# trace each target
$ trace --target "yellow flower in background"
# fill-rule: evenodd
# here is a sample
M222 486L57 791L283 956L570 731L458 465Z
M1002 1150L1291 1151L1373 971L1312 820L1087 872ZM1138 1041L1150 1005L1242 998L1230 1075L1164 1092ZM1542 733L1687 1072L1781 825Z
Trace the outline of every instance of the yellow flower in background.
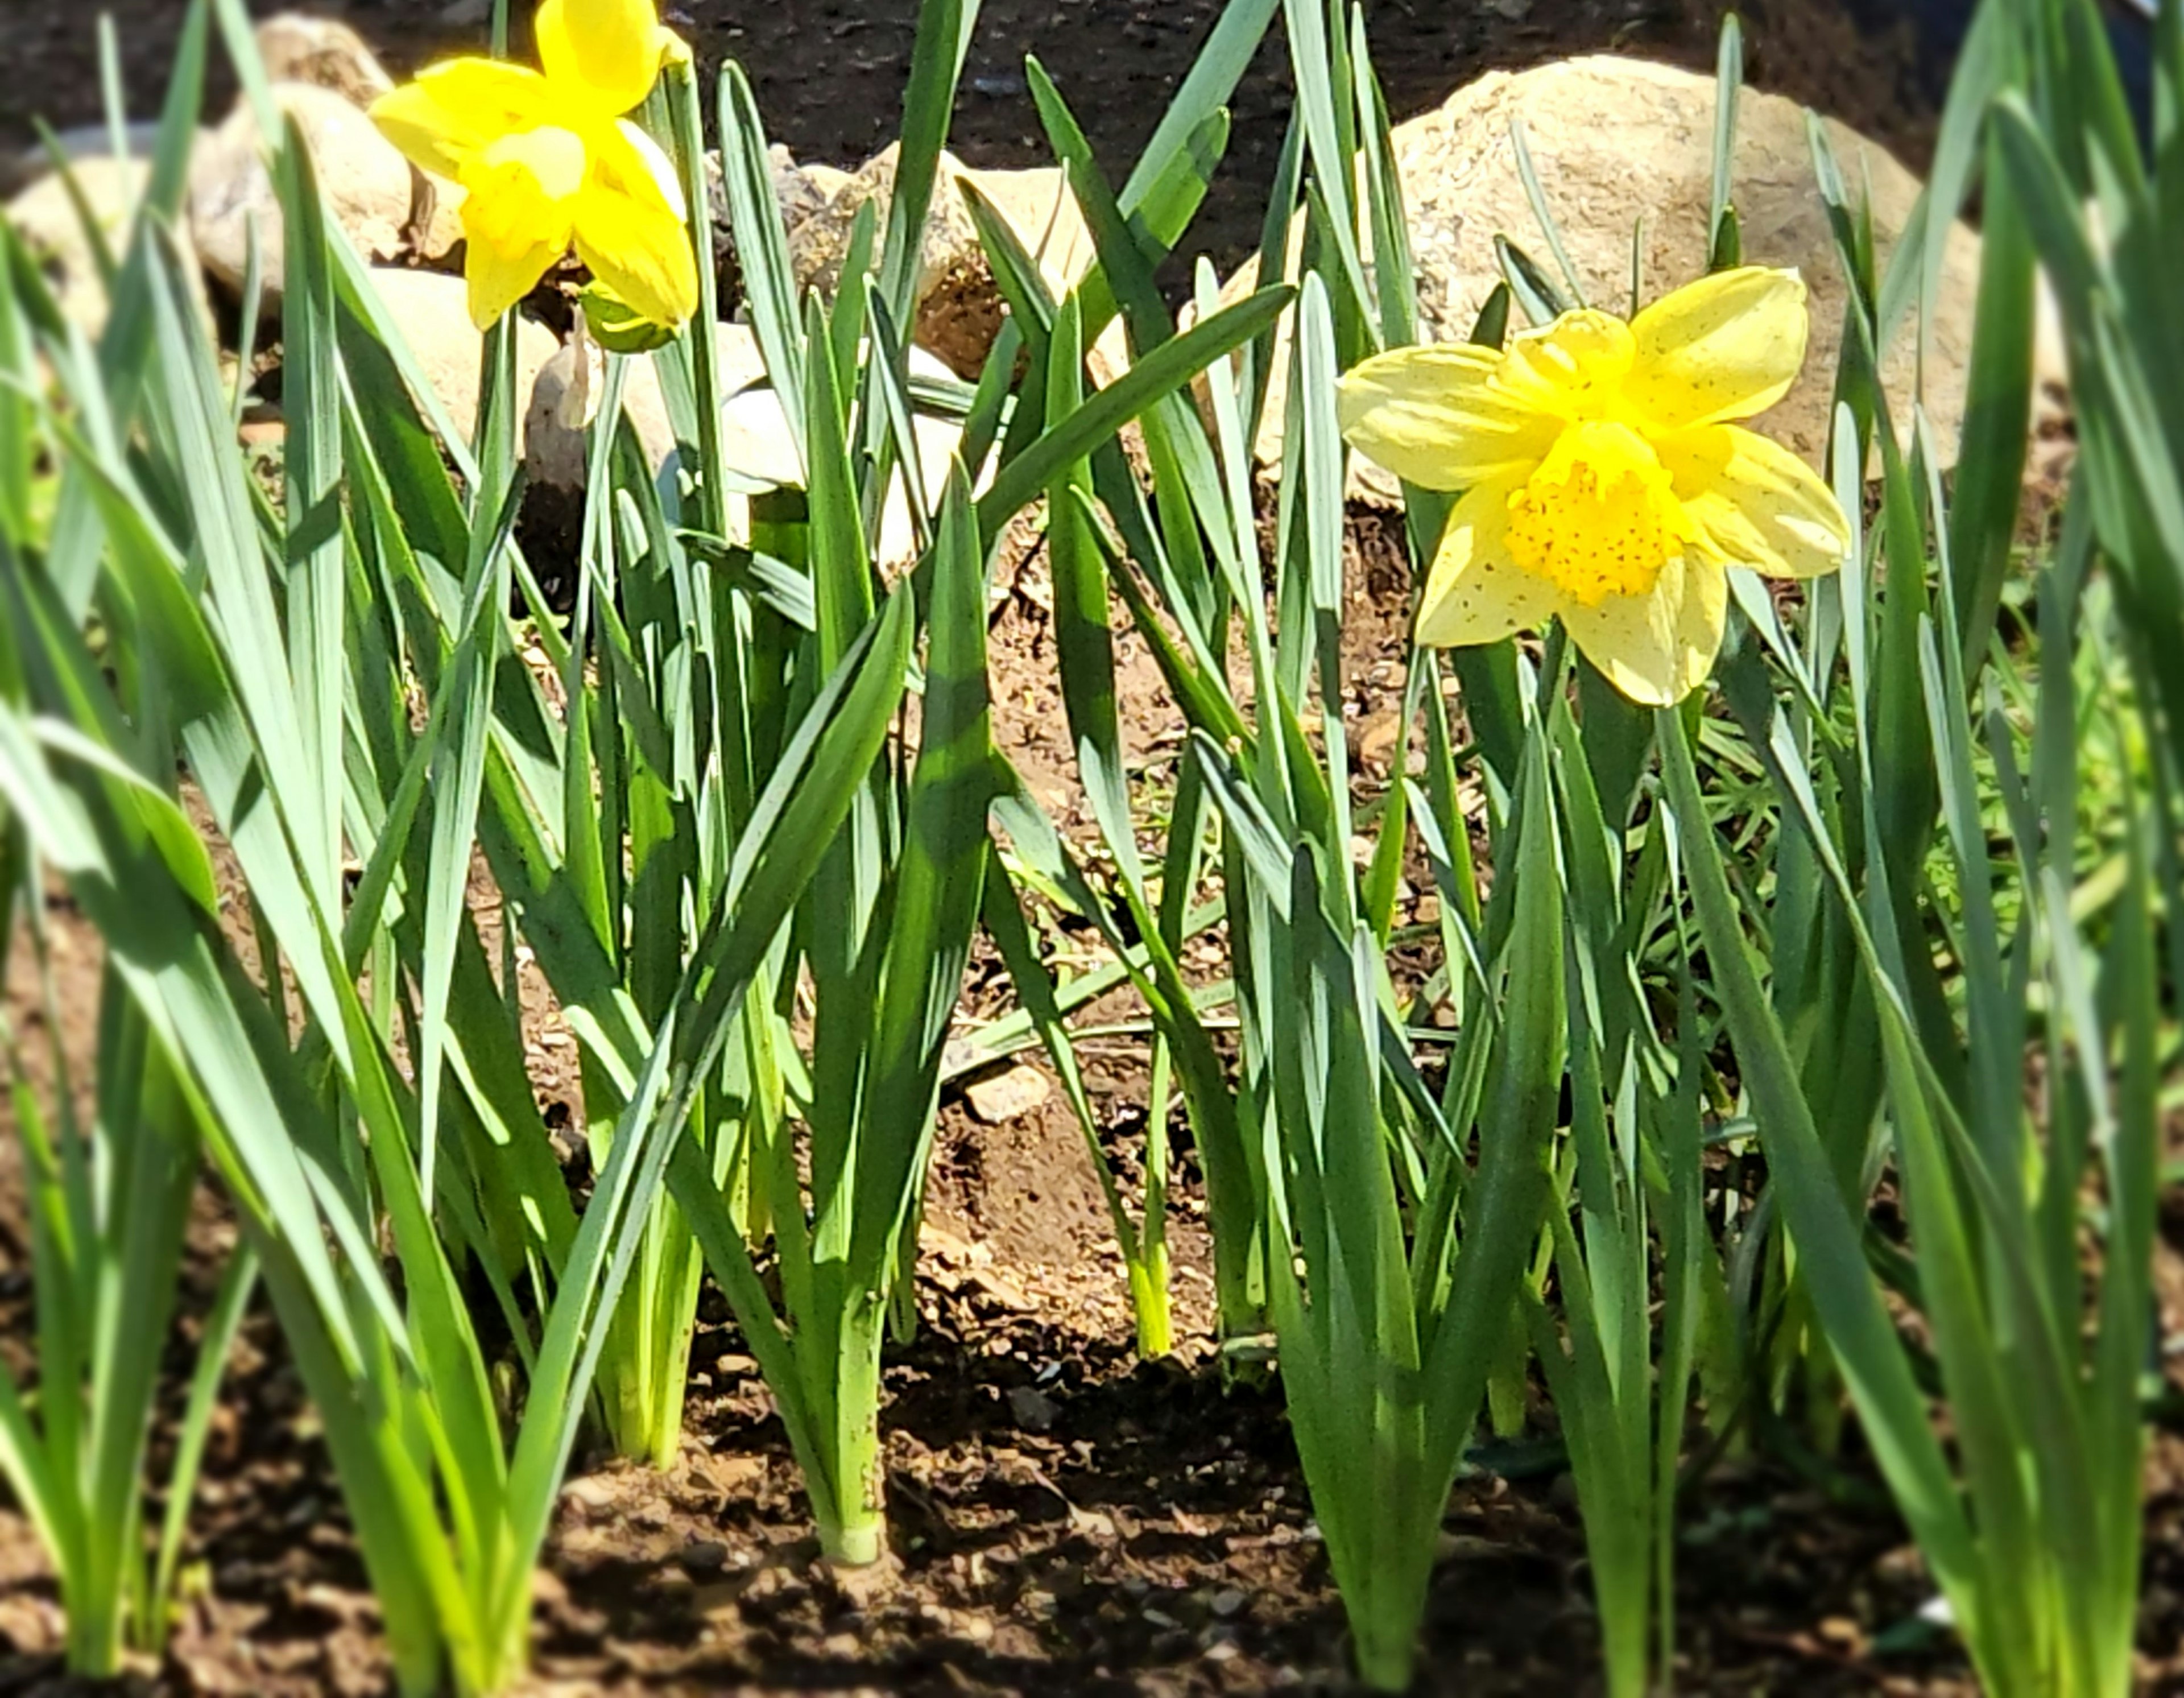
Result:
M698 279L674 167L649 137L623 117L649 94L664 61L688 51L659 21L653 0L543 0L535 21L543 71L502 61L467 57L433 66L376 102L370 114L382 133L420 168L461 186L471 316L484 329L525 296L571 246L599 281L644 317L670 327L688 320L698 306Z
M1727 567L1800 579L1836 571L1848 543L1848 528L1830 489L1798 456L1730 421L1758 415L1785 396L1803 364L1808 325L1804 285L1794 271L1748 266L1710 276L1654 302L1628 323L1600 311L1578 310L1513 338L1507 351L1453 344L1396 349L1363 362L1341 381L1343 433L1361 451L1401 478L1427 489L1467 491L1453 511L1424 595L1418 639L1437 647L1488 643L1560 617L1578 648L1627 696L1645 705L1672 705L1707 678L1724 631Z

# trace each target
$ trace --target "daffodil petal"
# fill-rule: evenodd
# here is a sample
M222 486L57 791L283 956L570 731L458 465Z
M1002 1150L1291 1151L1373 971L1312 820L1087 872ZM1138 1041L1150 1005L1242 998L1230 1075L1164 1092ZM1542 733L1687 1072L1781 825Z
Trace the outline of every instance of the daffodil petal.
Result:
M506 311L532 292L548 269L566 252L566 243L483 234L471 228L471 214L478 198L472 194L464 206L466 241L465 276L471 317L480 330L490 328Z
M1699 528L1701 544L1724 564L1741 566L1774 578L1806 578L1837 571L1849 545L1849 529L1832 489L1797 455L1768 438L1731 425L1702 428L1662 439L1655 445L1686 513Z
M1494 381L1504 359L1498 350L1474 345L1446 344L1391 350L1361 363L1341 379L1338 411L1344 435L1361 452L1396 475L1424 489L1462 489L1530 468L1544 456L1554 439L1556 420L1522 405L1501 391Z
M1634 361L1635 351L1630 326L1608 314L1588 308L1563 314L1551 325L1513 336L1496 385L1515 402L1566 422L1608 416Z
M544 0L536 16L535 30L542 66L558 92L590 116L605 117L626 113L642 103L652 89L671 38L659 23L654 0Z
M1642 310L1630 325L1636 354L1624 395L1652 429L1666 431L1751 416L1777 403L1789 391L1804 362L1808 322L1805 287L1796 271L1749 266L1715 273L1671 293Z
M1585 655L1622 694L1642 706L1666 707L1680 701L1707 678L1720 645L1725 623L1726 580L1721 567L1709 561L1684 556L1669 560L1648 595L1627 597L1610 596L1591 608L1572 602L1561 610L1571 638Z
M416 166L443 177L455 180L478 154L502 136L554 120L552 97L545 77L525 66L470 57L427 68L417 79L381 97L370 109L370 116L381 132Z
M1418 617L1418 641L1431 646L1463 646L1495 642L1519 629L1537 628L1559 611L1563 599L1553 585L1515 567L1507 553L1505 537L1512 480L1503 479L1474 487L1453 509L1429 575Z
M699 281L685 221L660 180L658 150L627 126L595 138L589 176L576 205L574 237L577 252L598 278L642 316L666 325L680 325L696 313Z
M687 204L675 164L663 149L642 127L625 119L615 125L615 137L634 154L677 221L687 221ZM632 174L632 169L627 159L604 137L596 150L608 169L618 174Z

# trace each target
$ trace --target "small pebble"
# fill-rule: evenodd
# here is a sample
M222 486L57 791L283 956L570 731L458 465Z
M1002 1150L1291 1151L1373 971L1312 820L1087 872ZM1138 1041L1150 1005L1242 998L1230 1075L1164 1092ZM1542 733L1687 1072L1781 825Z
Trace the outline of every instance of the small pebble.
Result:
M587 1509L601 1509L612 1502L616 1494L611 1483L597 1476L586 1476L567 1482L562 1491L565 1498Z
M1055 1400L1034 1388L1020 1386L1010 1389L1007 1395L1011 1411L1018 1425L1029 1432L1043 1433L1051 1430L1059 1412Z
M972 1116L988 1124L1000 1124L1022 1118L1043 1104L1050 1096L1046 1076L1034 1068L1018 1064L994 1077L976 1081L966 1086L965 1098Z

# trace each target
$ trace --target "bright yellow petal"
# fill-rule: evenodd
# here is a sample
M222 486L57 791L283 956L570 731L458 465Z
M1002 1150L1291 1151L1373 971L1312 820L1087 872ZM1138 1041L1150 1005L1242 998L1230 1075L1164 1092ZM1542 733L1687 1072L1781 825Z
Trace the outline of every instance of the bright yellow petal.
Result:
M662 148L639 126L625 119L614 125L612 132L595 138L594 156L601 170L617 178L635 178L640 172L649 178L677 221L687 221L687 204L676 165Z
M1613 316L1591 309L1564 313L1551 325L1513 337L1497 385L1515 401L1571 422L1614 417L1624 383L1633 364L1635 351L1630 327Z
M1343 433L1356 449L1396 475L1422 488L1456 491L1528 469L1545 455L1553 442L1557 421L1513 401L1494 382L1504 360L1499 350L1474 345L1447 344L1395 349L1365 360L1340 379L1338 405Z
M1448 647L1492 643L1520 629L1540 628L1561 608L1563 598L1552 584L1515 567L1507 554L1505 535L1512 481L1506 479L1474 488L1453 509L1429 573L1418 617L1418 641L1427 645Z
M1642 706L1674 705L1707 678L1720 645L1725 622L1726 579L1719 565L1695 557L1677 557L1667 562L1649 595L1608 598L1591 608L1572 603L1562 610L1568 629L1581 652L1626 696Z
M654 0L544 0L537 14L535 28L541 63L558 92L583 115L599 119L626 113L642 103L651 90L673 39L659 24Z
M566 249L566 243L483 234L472 229L472 214L479 198L473 194L465 200L463 213L467 241L465 263L469 310L473 321L480 330L488 329L510 308L527 296Z
M698 310L698 278L688 232L680 209L680 192L670 198L673 178L658 149L632 126L624 126L595 138L589 176L576 206L574 237L577 253L596 277L643 316L666 325L680 325Z
M1850 542L1848 527L1833 491L1800 457L1774 442L1750 431L1724 424L1657 440L1655 446L1688 516L1698 525L1702 544L1724 563L1745 567L1769 576L1801 579L1836 572Z
M1797 271L1753 266L1716 273L1674 292L1649 305L1630 324L1637 355L1624 388L1625 398L1652 429L1665 431L1753 416L1778 402L1791 387L1803 363L1808 328L1805 288Z
M527 67L481 59L461 59L428 68L414 82L398 87L375 102L369 114L383 135L419 168L450 179L458 178L475 157L494 141L511 132L552 121L553 100L546 79Z

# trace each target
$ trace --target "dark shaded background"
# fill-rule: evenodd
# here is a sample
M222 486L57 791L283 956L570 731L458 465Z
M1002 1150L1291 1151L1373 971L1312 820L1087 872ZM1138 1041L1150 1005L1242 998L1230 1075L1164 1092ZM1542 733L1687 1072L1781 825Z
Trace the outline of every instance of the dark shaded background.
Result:
M1223 0L985 0L960 98L951 145L971 164L994 167L1049 163L1023 76L1023 56L1035 51L1072 105L1113 178L1124 176L1222 10ZM916 0L663 0L666 15L711 66L733 57L749 71L769 131L802 159L854 167L894 135L917 11ZM1750 0L1735 8L1745 21L1748 80L1851 124L1923 172L1952 60L1976 0ZM1489 69L1518 69L1572 54L1611 50L1708 70L1727 0L1365 0L1375 60L1394 119L1415 115ZM101 118L96 20L103 8L115 19L131 114L152 115L164 87L183 0L0 0L0 148L29 145L35 115L62 128ZM1235 98L1229 159L1196 228L1197 242L1226 263L1256 245L1262 204L1284 133L1291 90L1279 22ZM300 8L346 19L398 76L442 54L482 49L489 0L304 0ZM2145 107L2146 19L2118 0L2112 13L2126 81ZM208 109L217 116L232 98L232 78L217 67ZM513 0L516 52L528 53L528 0ZM267 14L300 0L245 0L253 14Z
M974 165L1016 165L1048 162L1022 74L1023 56L1035 50L1073 106L1113 177L1125 175L1221 11L1221 0L985 0L957 111L952 145ZM768 130L802 159L852 167L894 136L916 15L916 0L666 0L666 14L710 66L733 56L749 72ZM1610 50L1709 69L1724 0L1368 0L1368 31L1392 115L1397 120L1431 107L1487 69L1523 67L1570 54ZM1948 28L1922 36L1897 0L1755 0L1744 6L1749 79L1847 120L1923 169L1945 74ZM35 114L61 128L101 117L95 6L82 0L0 0L0 144L27 145ZM1225 260L1256 244L1261 204L1284 136L1291 90L1279 24L1235 98L1229 161L1197 229L1200 243ZM348 0L304 8L347 20L398 75L443 53L478 50L486 36L484 0ZM185 0L107 0L120 34L125 91L133 115L152 115L164 87ZM209 109L225 111L233 86L223 66L215 76ZM515 0L517 52L527 53L527 3ZM254 14L281 9L281 0L246 0ZM1962 0L1920 0L1946 8Z

